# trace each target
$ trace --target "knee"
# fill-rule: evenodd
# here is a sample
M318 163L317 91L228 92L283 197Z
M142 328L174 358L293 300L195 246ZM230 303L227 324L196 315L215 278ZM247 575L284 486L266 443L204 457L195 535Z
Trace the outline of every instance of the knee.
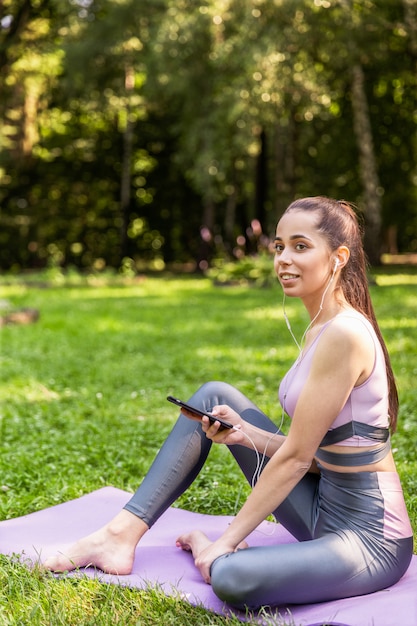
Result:
M227 399L230 395L234 387L226 382L218 381L210 381L203 384L190 399L190 403L195 405L196 402L202 403L205 409L208 410L217 404L227 404Z
M256 582L250 572L240 561L238 557L239 553L232 553L219 558L213 563L211 573L211 583L214 593L223 601L236 608L243 610L247 608L252 609L258 608L259 604L256 600Z
M226 393L231 389L233 389L233 386L226 382L213 380L205 383L198 389L197 393L202 393L206 395L223 395L221 394Z

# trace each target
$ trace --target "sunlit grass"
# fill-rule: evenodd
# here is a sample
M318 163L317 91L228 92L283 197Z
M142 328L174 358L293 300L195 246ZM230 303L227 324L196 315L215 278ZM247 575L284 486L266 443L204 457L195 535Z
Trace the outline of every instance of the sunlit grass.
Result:
M0 513L2 519L23 515L82 495L108 484L132 492L137 486L176 418L176 410L165 399L168 393L186 398L204 381L220 378L238 386L279 424L282 414L277 402L277 389L281 378L297 354L297 348L288 331L282 313L282 296L278 287L257 289L243 287L215 288L207 279L166 277L125 282L75 282L69 287L58 284L19 283L16 278L0 286L0 297L15 307L34 307L40 310L39 322L26 326L5 326L0 329L1 474ZM3 557L0 570L0 624L146 624L164 623L172 625L223 624L226 620L154 591L145 593L86 580L70 581L33 573ZM416 273L378 273L372 291L374 304L392 359L400 390L401 406L398 432L392 440L414 528L417 529L417 399L415 394L417 329L416 312L417 298ZM194 486L179 501L178 506L205 513L233 515L243 502L248 489L226 449L215 446L207 464ZM304 309L289 299L285 306L295 336L300 339L308 322Z
M393 286L398 285L407 286L417 285L417 268L412 268L409 272L405 273L401 273L401 271L397 273L382 273L382 270L379 271L376 276L377 284L380 286Z

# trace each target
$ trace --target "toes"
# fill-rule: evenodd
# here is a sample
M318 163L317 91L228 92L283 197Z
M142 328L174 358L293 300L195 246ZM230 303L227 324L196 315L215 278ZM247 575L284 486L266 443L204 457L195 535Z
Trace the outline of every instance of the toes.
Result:
M176 540L176 545L177 547L182 549L182 550L191 552L192 550L190 543L181 537Z

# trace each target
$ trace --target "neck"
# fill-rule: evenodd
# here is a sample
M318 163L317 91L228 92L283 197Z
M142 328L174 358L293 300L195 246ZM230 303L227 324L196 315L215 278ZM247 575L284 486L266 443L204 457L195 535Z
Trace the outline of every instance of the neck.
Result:
M336 315L350 307L342 293L339 292L337 298L334 290L331 294L326 294L325 290L320 297L320 299L316 298L308 302L303 300L303 303L310 317L310 327L316 322L325 323L336 316Z
M327 301L326 294L330 285L324 290L319 299L317 297L307 300L301 299L310 317L310 322L304 332L300 342L297 339L292 331L290 322L286 313L285 306L286 295L284 290L282 304L283 308L283 312L287 327L301 354L304 341L308 333L315 324L323 324L333 318L339 313L344 310L351 308L344 297L342 291L337 289L332 291ZM339 296L336 299L336 290Z

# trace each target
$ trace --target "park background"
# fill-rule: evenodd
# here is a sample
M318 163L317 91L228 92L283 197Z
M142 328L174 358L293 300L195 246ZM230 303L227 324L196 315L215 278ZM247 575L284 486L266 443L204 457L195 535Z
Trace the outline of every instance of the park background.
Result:
M399 427L392 443L415 535L417 531L417 401L416 397L417 293L416 116L417 0L183 1L4 0L0 8L0 322L0 519L13 518L52 506L108 485L134 491L177 416L165 399L168 394L187 397L205 380L223 379L239 387L279 424L278 382L298 354L282 316L282 294L273 275L269 243L279 216L294 196L324 194L353 201L364 219L372 299L392 360L400 395ZM0 557L0 625L191 625L226 624L226 620L152 590L146 593L84 580L57 580L42 571L30 572L15 559ZM218 445L195 484L176 504L186 509L213 514L234 514L248 491L227 451ZM289 300L286 306L294 333L300 339L308 322L300 304Z
M355 202L366 222L366 248L371 264L379 264L382 254L417 253L417 178L416 155L417 8L415 0L205 0L3 0L0 16L0 268L13 271L51 266L95 269L158 270L174 267L205 271L216 258L238 258L264 248L282 211L295 196L326 195Z

